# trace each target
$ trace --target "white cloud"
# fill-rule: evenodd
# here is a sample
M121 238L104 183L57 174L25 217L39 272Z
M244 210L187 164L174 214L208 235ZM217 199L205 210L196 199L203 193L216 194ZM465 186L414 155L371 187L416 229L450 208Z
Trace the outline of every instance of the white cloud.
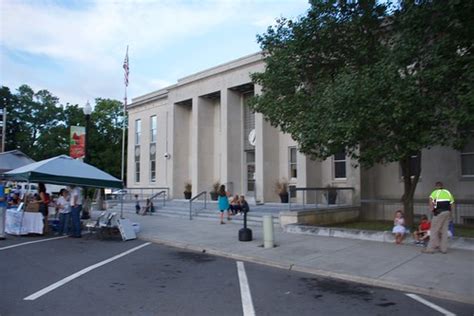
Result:
M170 60L174 58L173 49L179 44L190 42L211 32L234 24L236 33L240 27L261 26L273 24L272 16L277 17L290 7L297 7L296 1L251 1L247 0L223 1L124 1L117 0L77 1L42 1L0 0L0 79L3 85L9 85L13 89L25 82L33 87L45 88L61 98L61 102L82 103L95 97L110 97L122 99L123 75L122 65L126 45L130 44L130 53L133 54L132 75L134 85L131 89L133 93L146 93L173 84L178 78L169 77L176 73L182 74L183 70L169 69L167 74L159 73L152 75L142 67L153 67L153 65L140 65L155 60L166 62L164 55ZM221 39L232 40L233 34L223 33ZM28 61L19 59L14 56L27 56ZM301 0L297 2L301 7L307 0ZM254 37L247 42L255 45ZM162 71L164 67L156 67ZM207 38L202 43L212 39ZM195 40L191 45L197 45Z

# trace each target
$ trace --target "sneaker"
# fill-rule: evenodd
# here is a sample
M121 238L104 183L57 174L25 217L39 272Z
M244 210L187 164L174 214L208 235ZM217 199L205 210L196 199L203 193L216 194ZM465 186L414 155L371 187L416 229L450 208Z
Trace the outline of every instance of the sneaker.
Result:
M433 254L434 252L433 250L428 248L425 248L421 250L422 253Z
M225 224L225 222L221 221L220 224Z

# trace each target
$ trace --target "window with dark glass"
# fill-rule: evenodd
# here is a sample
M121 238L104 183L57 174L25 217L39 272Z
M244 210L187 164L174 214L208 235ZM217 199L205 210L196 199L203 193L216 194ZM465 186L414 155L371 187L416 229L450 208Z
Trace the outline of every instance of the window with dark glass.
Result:
M135 158L134 163L135 161L135 182L140 182L140 146L135 146L135 153L134 153Z
M464 176L474 176L474 140L472 140L465 146L461 152L461 175Z
M156 143L151 143L150 146L150 182L156 182Z
M135 122L135 144L138 145L140 144L141 136L141 119L137 119Z
M297 177L297 151L296 147L289 147L289 178L292 179L296 179Z
M346 177L346 157L345 152L340 152L335 154L333 159L334 163L334 178L337 179L345 179Z
M421 153L417 153L419 154L414 154L410 156L410 177L412 177L416 175L416 174L420 174L421 170ZM403 168L402 171L402 177L406 176L405 175Z

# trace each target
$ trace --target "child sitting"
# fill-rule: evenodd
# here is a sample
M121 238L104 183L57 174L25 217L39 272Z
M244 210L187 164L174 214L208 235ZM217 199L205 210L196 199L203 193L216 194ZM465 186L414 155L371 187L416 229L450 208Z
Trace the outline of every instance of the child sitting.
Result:
M431 224L426 215L422 215L420 224L419 224L418 228L413 234L413 236L415 240L415 244L420 245L426 245L429 239L429 232Z
M239 197L238 195L235 195L232 199L230 203L230 209L232 213L232 215L236 215L241 214L241 207Z
M401 210L397 210L395 214L394 225L392 232L395 236L395 240L396 244L401 244L405 234L406 230L404 226L405 222L404 223L403 213Z

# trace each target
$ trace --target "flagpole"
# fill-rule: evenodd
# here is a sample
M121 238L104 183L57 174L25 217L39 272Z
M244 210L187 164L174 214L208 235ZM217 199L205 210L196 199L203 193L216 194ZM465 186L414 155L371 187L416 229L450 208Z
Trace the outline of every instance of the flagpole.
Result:
M124 75L124 82L125 86L124 97L123 118L122 131L122 143L121 166L121 178L123 184L124 178L124 172L125 150L125 132L127 117L126 113L127 107L127 95L128 79L129 71L128 48L128 44L127 46L126 55L124 61L123 67L125 72ZM123 200L124 194L120 194L121 198L121 211L120 218L123 219Z
M128 44L127 46L126 54L123 66L125 71L125 76L124 85L125 83L124 102L123 115L124 115L123 119L122 130L122 146L121 165L121 177L122 183L124 180L124 172L125 150L125 130L127 117L126 113L127 107L127 98L128 76L129 69L128 60Z

